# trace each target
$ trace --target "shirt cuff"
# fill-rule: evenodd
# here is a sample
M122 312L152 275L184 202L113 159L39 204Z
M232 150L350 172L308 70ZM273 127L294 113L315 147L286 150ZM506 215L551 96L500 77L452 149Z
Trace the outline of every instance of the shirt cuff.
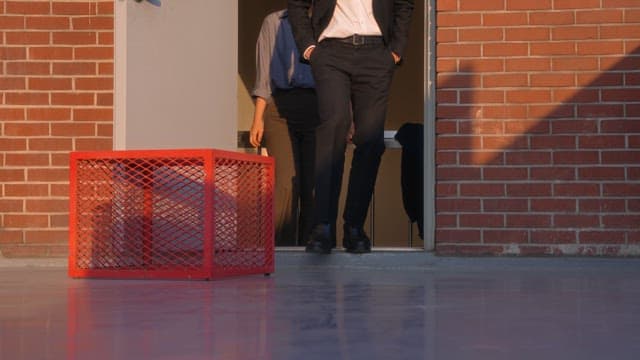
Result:
M310 56L311 50L315 48L317 46L315 45L310 45L310 46L306 48L303 54L303 58L308 61L309 59L310 61Z

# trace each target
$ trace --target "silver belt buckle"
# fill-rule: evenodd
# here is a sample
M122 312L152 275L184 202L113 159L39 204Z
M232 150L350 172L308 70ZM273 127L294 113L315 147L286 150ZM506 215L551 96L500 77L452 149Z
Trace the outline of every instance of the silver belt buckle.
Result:
M352 37L352 43L354 46L363 45L365 44L365 39L363 36L356 34L355 33Z

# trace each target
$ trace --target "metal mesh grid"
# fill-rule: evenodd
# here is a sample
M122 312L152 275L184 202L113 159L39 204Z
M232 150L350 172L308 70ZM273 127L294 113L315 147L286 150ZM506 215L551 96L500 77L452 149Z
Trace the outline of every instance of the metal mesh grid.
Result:
M268 195L269 185L263 180L268 178L266 169L263 165L246 161L234 161L227 159L216 159L215 164L214 195L216 242L214 248L214 265L233 271L234 267L255 267L270 259L264 258L267 253L266 248L270 246L269 235L272 231L272 223L271 218L263 216L273 207Z
M181 156L179 151L157 151L133 152L129 157L128 152L90 153L72 153L71 179L70 274L80 277L83 270L90 270L92 275L100 275L100 271L107 271L114 277L113 271L133 270L149 272L158 271L180 271L188 278L190 270L209 271L208 277L257 272L271 272L273 267L272 203L273 177L273 161L255 161L258 156L217 151L190 151Z

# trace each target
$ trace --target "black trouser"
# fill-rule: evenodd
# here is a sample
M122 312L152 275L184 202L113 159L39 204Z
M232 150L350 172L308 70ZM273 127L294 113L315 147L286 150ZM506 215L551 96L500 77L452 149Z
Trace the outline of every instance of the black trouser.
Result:
M352 117L355 125L353 140L355 147L350 173L347 197L343 216L345 223L358 227L364 224L374 188L381 157L384 151L384 123L386 115L389 90L395 65L392 55L383 44L359 45L348 44L332 39L326 39L319 44L312 54L311 63L317 91L320 123L317 129L315 203L314 219L316 224L323 223L333 223L337 209L337 198L335 194L340 192L346 140Z
M273 102L269 103L265 116L265 136L264 143L271 156L276 159L275 220L275 244L280 246L304 245L307 236L313 224L312 214L313 210L314 165L315 145L315 129L318 123L317 98L313 89L305 89L297 88L289 90L277 90L273 95Z

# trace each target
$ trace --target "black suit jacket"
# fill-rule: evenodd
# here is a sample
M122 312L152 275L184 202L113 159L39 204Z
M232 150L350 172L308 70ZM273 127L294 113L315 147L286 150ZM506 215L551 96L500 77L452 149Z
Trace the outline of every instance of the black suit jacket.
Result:
M288 0L288 7L289 18L297 46L302 55L309 46L317 44L319 37L331 20L336 4L336 0ZM414 0L373 0L372 6L375 18L381 30L387 48L402 57L407 41L411 15L414 5ZM313 6L312 15L309 19L308 10Z

